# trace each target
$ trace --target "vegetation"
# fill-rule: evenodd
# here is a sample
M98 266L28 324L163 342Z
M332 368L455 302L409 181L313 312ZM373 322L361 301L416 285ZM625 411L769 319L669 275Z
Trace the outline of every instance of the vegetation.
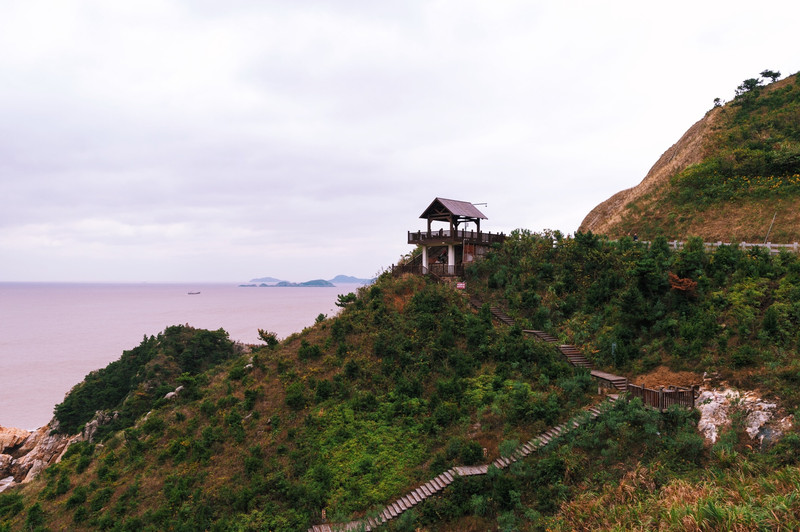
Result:
M98 434L102 447L86 443L72 446L64 459L32 485L1 500L2 522L13 527L187 529L252 529L299 530L320 519L322 508L343 519L375 509L424 480L456 464L476 464L498 457L500 441L526 438L565 418L590 400L591 382L586 372L575 372L553 347L524 338L518 330L495 330L487 309L475 314L459 293L419 277L396 279L384 275L375 285L359 290L337 317L318 319L316 325L275 345L274 335L262 329L263 345L236 357L224 331L200 331L185 327L170 328L123 355L119 361L87 377L58 407L62 430L76 430L99 410L121 414ZM185 388L173 401L162 398L180 383Z
M795 375L800 368L796 356L800 343L800 256L786 252L772 257L763 247L745 251L737 246L722 246L715 252L706 252L702 240L692 237L681 251L673 253L662 236L648 246L626 237L614 243L590 233L578 233L570 240L557 233L536 235L526 231L514 231L505 245L471 270L473 288L485 282L484 298L508 303L509 313L527 327L547 330L583 347L583 351L592 353L596 364L618 374L636 375L665 364L676 370L719 372L725 378L746 387L762 387L771 390L792 408L800 404Z
M562 233L519 230L466 271L471 294L486 304L473 310L462 293L427 277L382 275L374 284L339 297L337 316L318 315L314 325L281 341L267 328L257 331L264 345L236 347L225 332L175 326L147 339L102 370L89 374L55 409L60 432L76 433L100 411L105 414L92 442L78 442L33 482L0 493L0 530L304 530L327 514L327 522L342 522L370 514L454 465L484 464L513 452L520 443L573 416L598 399L588 371L571 367L553 346L528 338L522 328L538 328L579 347L598 367L633 378L657 368L717 373L731 385L759 390L790 414L800 409L800 256L724 245L711 252L699 238L684 238L686 225L738 204L795 205L800 194L800 85L796 75L776 83L781 73L765 70L760 76L775 83L745 80L733 101L710 112L720 115L705 161L674 176L665 186L663 206L653 211L654 196L631 205L621 225L651 242L615 241L586 232L567 239ZM741 415L710 446L696 431L697 414L674 408L661 414L633 400L616 402L610 411L502 471L461 479L386 525L386 530L512 530L639 529L702 530L799 529L800 434L790 431L777 444L758 446L746 433ZM488 305L500 305L518 324L512 328L493 324ZM684 249L673 252L664 236L687 239Z
M68 394L64 401L55 407L55 416L61 431L70 434L78 433L83 425L92 419L97 411L112 411L118 413L114 422L101 428L101 433L128 428L143 414L153 408L165 394L174 390L180 382L195 383L191 377L233 356L233 344L224 330L212 331L198 330L185 326L171 326L156 337L145 337L139 346L123 353L120 359L99 370L92 372Z
M688 168L674 177L671 195L683 209L702 208L729 201L800 195L800 85L796 76L793 81L769 91L762 91L760 81L754 78L745 81L737 91L737 98L722 110L717 134L711 139L710 154L703 162Z
M779 81L780 72L764 70L759 78L746 79L736 90L736 98L724 105L719 98L705 120L709 126L702 140L702 161L679 169L668 179L626 204L620 213L620 221L608 232L618 236L636 234L642 239L651 240L658 236L682 240L688 235L700 235L709 240L763 242L768 235L772 242L800 242L797 213L800 209L800 77L796 74ZM774 228L767 235L774 217Z
M78 443L33 483L0 495L0 526L10 529L301 530L320 521L323 508L330 523L367 515L453 465L486 463L577 412L595 398L588 373L569 366L553 346L526 338L519 328L494 327L487 306L474 312L459 292L418 276L393 278L387 274L349 299L340 313L280 342L262 329L265 344L235 355L224 333L174 327L123 354L122 359L77 387L59 406L63 413L83 411L73 424L99 409L122 412L92 443ZM600 365L631 375L661 364L697 370L717 370L735 382L773 390L790 409L800 403L796 389L800 282L798 257L725 247L708 254L697 239L676 253L661 238L649 247L626 238L614 243L587 233L568 240L558 233L517 232L468 272L470 289L485 301L504 305L520 324L543 329L581 346ZM599 528L681 527L681 523L783 523L798 523L792 500L800 438L792 433L766 452L753 449L740 424L732 427L710 448L695 431L695 414L676 409L661 415L635 401L618 403L612 411L506 470L461 480L387 525L387 529L574 529L581 520ZM731 492L739 486L770 485L769 498L755 497L733 504ZM127 392L113 399L99 383L119 383ZM160 393L182 383L185 389L170 402ZM697 484L702 497L674 497ZM599 511L602 504L614 507L613 517Z

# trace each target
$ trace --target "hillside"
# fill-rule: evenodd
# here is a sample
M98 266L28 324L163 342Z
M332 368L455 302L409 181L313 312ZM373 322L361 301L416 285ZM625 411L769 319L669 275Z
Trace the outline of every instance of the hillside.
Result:
M650 240L660 235L670 239L684 240L689 236L699 236L708 241L740 242L763 242L774 217L775 221L769 236L770 241L780 243L800 241L800 78L797 74L764 86L755 86L742 92L742 87L734 100L711 110L662 155L639 185L616 194L593 209L582 222L580 230L607 235L612 238L637 233L640 238Z
M458 292L418 277L394 279L385 275L373 286L361 289L337 317L322 321L277 345L272 334L261 332L268 344L233 358L230 344L217 333L178 327L148 339L107 369L86 378L56 410L63 426L74 432L91 417L94 408L122 412L93 442L74 443L59 464L50 467L34 482L0 494L0 525L16 530L36 524L52 529L223 530L238 529L301 530L321 520L321 510L343 520L369 512L416 484L455 465L474 464L497 458L504 440L518 440L565 419L590 401L591 381L585 372L575 372L554 348L493 327L487 313L475 314ZM217 364L199 373L174 371L208 342L201 362ZM184 388L169 398L165 396L180 385Z
M469 295L487 302L478 310L471 308L464 293L426 277L382 275L373 285L342 299L342 312L278 343L267 330L259 334L267 344L237 355L223 333L177 327L145 340L116 363L76 388L58 410L77 428L97 408L124 413L101 431L95 441L74 443L59 464L50 467L36 480L0 494L0 530L304 530L323 521L339 523L367 515L454 466L487 464L601 399L587 371L569 366L555 347L522 334L520 326L541 329L579 347L597 366L637 379L677 377L715 372L721 380L776 401L780 418L800 406L797 384L800 373L800 262L797 257L723 247L710 256L696 239L680 252L670 251L662 237L649 248L625 238L615 243L583 232L574 239L516 231L483 261L468 270ZM697 433L697 414L676 408L662 414L633 401L619 401L605 415L570 432L507 469L458 480L384 526L385 530L700 529L793 529L800 525L795 489L800 481L800 436L794 432L759 443L745 432L743 412L734 416L713 445ZM488 303L503 308L519 325L511 328L491 319ZM104 384L123 385L123 392L111 396ZM160 394L184 386L170 399Z

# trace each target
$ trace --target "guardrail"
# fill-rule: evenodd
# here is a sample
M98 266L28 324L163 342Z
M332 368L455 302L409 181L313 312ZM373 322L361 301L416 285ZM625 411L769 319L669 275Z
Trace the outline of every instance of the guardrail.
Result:
M750 243L744 242L738 243L730 243L719 241L717 242L704 242L704 246L707 251L715 249L721 246L735 246L745 250L760 247L767 248L772 255L777 255L783 250L796 253L800 253L800 243L796 242L789 244L777 244L769 242L763 243ZM686 242L674 240L668 242L671 249L680 250L685 246ZM649 246L652 243L649 241L638 241Z
M679 405L688 408L695 409L695 390L691 388L686 388L671 386L667 388L652 389L628 383L627 388L628 393L633 397L639 397L646 405L659 410L664 410L673 405Z
M494 243L501 243L506 239L506 235L502 233L492 233L490 232L457 230L453 231L440 229L437 231L424 231L408 232L408 244L415 244L424 243L430 241L436 242L437 241L458 241L459 243L488 245Z

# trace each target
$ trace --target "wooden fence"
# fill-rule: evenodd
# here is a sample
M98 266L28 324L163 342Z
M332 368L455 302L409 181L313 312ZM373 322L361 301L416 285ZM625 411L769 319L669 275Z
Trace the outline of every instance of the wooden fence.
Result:
M671 386L667 388L652 389L628 383L627 390L631 397L637 397L641 398L645 405L661 410L664 410L673 405L679 405L691 409L695 408L695 390L691 388L684 388Z

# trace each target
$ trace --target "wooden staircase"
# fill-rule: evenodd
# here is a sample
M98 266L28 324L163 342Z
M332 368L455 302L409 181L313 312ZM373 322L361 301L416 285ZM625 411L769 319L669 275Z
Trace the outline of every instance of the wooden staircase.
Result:
M573 366L582 367L592 369L593 365L575 346L568 344L563 344L557 347L559 350Z
M557 345L557 347L571 365L588 369L593 377L607 386L622 392L626 391L628 382L627 378L615 375L594 369L591 361L576 347L570 344L559 344L557 338L546 332L539 330L527 329L523 329L523 333L537 338L548 343ZM515 326L515 321L496 306L490 306L490 311L493 317L499 321L509 326ZM470 302L473 307L480 309L482 305L481 301L474 297L470 297Z
M557 338L543 331L536 330L524 329L523 333L527 334L532 335L543 341L554 344L558 343Z
M386 506L373 516L345 523L313 525L307 532L371 531L440 492L460 477L487 474L492 466L502 470L552 442L572 430L598 417L616 401L618 396L608 394L606 402L590 407L568 421L546 431L517 447L509 456L496 458L491 464L468 466L455 466L409 492Z
M490 306L490 311L493 317L494 317L499 321L509 326L514 326L515 322L512 318L505 314L503 310L496 306Z

